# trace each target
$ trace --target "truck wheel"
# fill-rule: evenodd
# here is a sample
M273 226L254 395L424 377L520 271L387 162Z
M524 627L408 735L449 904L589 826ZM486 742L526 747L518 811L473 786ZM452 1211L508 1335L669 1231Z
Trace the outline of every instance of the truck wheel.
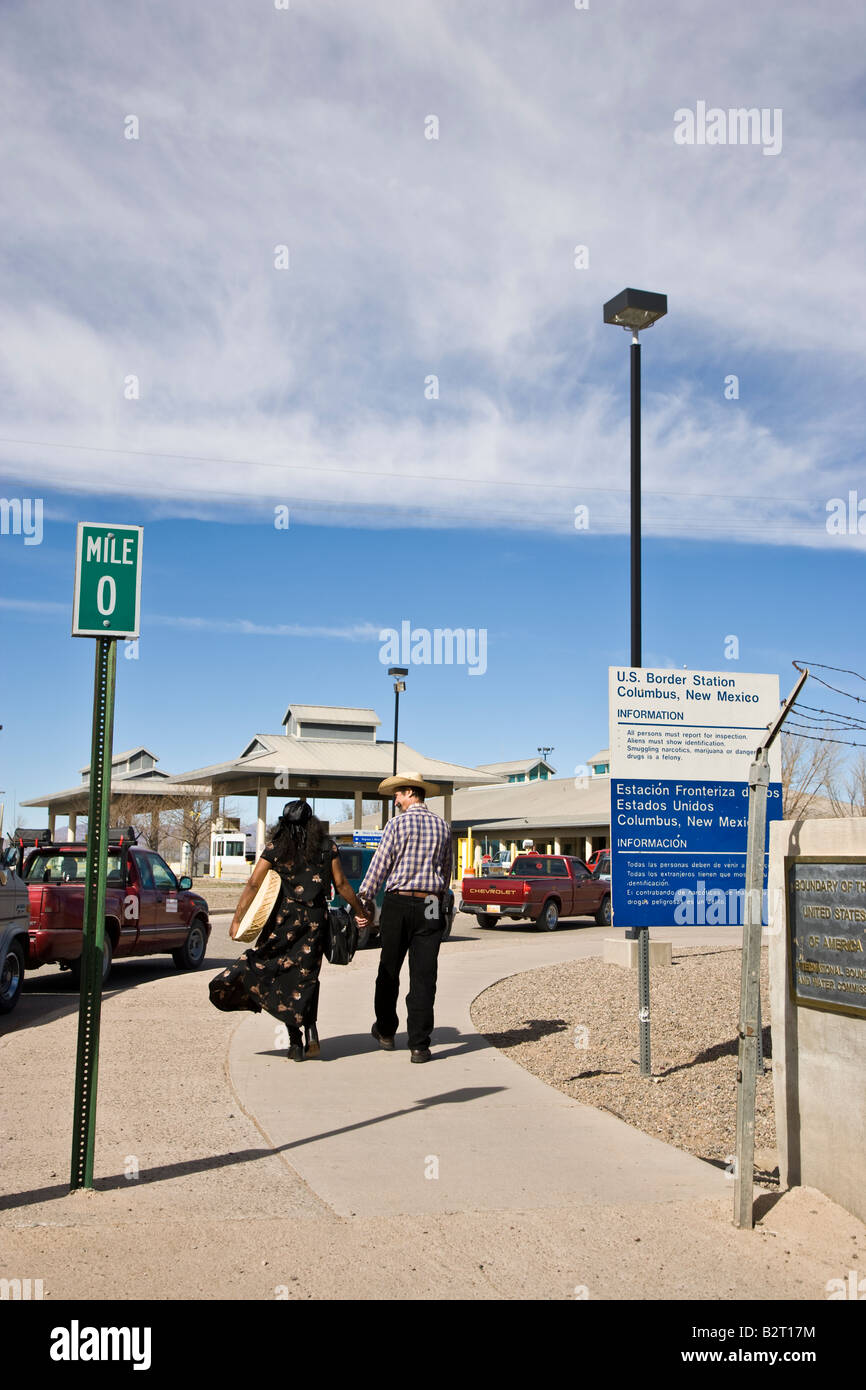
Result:
M9 1014L18 1002L22 991L25 969L25 961L23 948L17 940L10 944L0 977L0 1014Z
M198 968L204 959L206 951L207 939L206 933L200 919L195 919L192 923L183 946L171 952L174 963L178 970L192 970Z
M559 909L557 905L553 900L549 900L544 906L541 914L537 920L537 923L540 928L550 931L556 930L559 918Z
M107 981L111 972L113 957L113 946L110 938L107 933L104 939L102 981L103 987ZM80 956L75 960L70 962L69 967L73 986L80 991L82 975L82 957Z
M594 917L597 924L607 926L611 925L611 902L610 895L606 895Z
M477 919L479 926L483 925L490 927L495 927L500 919L498 915L490 914L484 914L478 914Z

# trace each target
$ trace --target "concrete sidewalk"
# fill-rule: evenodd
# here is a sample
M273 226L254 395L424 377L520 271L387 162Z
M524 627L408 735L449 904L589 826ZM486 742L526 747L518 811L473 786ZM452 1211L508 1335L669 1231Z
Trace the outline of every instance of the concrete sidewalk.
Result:
M412 1067L406 1048L385 1055L368 1035L377 951L364 952L347 970L325 966L322 983L323 1060L292 1064L275 1044L273 1019L217 1013L208 1001L207 978L238 955L224 919L215 926L206 970L180 974L158 956L119 963L103 1003L94 1190L69 1194L68 1181L78 998L58 971L38 972L0 1034L0 1108L3 1112L0 1276L43 1279L46 1299L271 1300L404 1299L826 1299L827 1281L866 1268L866 1227L811 1188L757 1195L755 1231L733 1228L731 1187L719 1171L548 1088L474 1033L468 1013L471 998L497 977L600 952L606 928L566 928L550 936L512 931L474 933L463 922L441 952L436 1061ZM724 928L689 928L676 938L684 946L725 941Z
M730 1195L730 1184L721 1170L636 1130L610 1114L580 1104L525 1071L474 1031L469 1008L479 993L505 975L598 953L601 941L571 932L534 943L531 964L519 943L495 949L446 944L441 952L432 1061L422 1066L410 1064L405 1033L398 1034L396 1052L384 1053L370 1036L378 952L359 953L349 967L323 966L319 1025L323 1058L298 1064L285 1060L285 1030L266 1014L248 1016L232 1037L229 1056L230 1076L240 1104L314 1192L339 1215L367 1217L422 1213L563 1207L586 1204L665 1203ZM408 964L401 985L408 989Z

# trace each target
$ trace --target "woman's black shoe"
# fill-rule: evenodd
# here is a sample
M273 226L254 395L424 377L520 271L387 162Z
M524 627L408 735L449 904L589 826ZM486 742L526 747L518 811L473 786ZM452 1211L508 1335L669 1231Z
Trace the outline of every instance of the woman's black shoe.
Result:
M307 1057L314 1058L320 1056L320 1045L315 1023L309 1025L305 1025L304 1029L306 1038L305 1053Z
M304 1051L302 1043L301 1030L293 1027L288 1029L289 1039L289 1045L287 1054L288 1060L299 1061L304 1060Z

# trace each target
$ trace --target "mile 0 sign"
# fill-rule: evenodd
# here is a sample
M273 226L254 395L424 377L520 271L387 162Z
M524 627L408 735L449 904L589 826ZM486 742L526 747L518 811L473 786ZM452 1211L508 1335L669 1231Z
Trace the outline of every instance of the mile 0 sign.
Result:
M143 530L141 526L95 524L79 522L77 536L72 635L82 637L134 638L139 636L140 586Z

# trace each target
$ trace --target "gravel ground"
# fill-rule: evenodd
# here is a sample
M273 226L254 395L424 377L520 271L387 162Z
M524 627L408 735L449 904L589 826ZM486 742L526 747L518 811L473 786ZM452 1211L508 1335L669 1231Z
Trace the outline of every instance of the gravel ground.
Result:
M645 1132L724 1168L735 1148L737 1044L741 957L739 948L703 947L674 951L671 968L654 968L651 977L651 1027L652 1081L640 1079L636 973L594 957L512 976L485 990L473 1003L471 1014L475 1027L526 1069L578 1101L607 1110ZM771 1062L764 1077L757 1077L755 1159L756 1181L769 1188L778 1184ZM769 999L766 949L762 961L762 1000ZM769 1025L763 1031L765 1059L771 1058Z
M201 877L194 880L193 885L194 890L206 899L210 911L230 910L235 908L245 883Z

